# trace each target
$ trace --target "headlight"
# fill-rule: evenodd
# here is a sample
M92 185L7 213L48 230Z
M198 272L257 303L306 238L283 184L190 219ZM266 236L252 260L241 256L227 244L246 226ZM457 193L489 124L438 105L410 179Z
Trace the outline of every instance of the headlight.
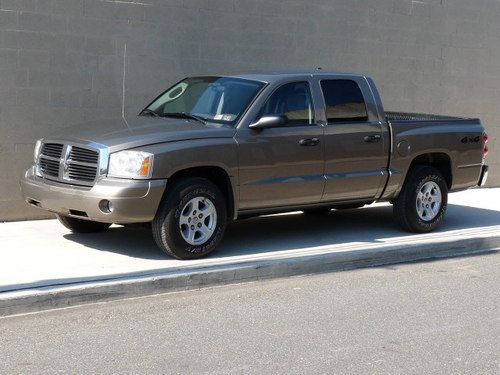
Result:
M34 160L35 164L37 162L41 147L42 143L42 141L41 139L36 141L34 151Z
M121 152L111 153L109 163L108 176L114 177L138 179L150 178L152 174L153 164L153 154L140 151L119 151Z

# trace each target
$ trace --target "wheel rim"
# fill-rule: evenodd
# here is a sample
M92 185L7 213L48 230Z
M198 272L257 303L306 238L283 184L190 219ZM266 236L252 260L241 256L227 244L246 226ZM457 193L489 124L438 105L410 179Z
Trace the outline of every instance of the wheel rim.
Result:
M416 206L417 212L420 218L424 221L430 221L434 219L438 214L440 210L441 206L442 198L441 190L437 184L432 181L428 181L422 185L417 195L416 202Z
M184 240L189 244L199 246L207 242L211 237L215 231L217 223L217 212L215 206L211 200L205 197L196 197L186 203L181 212L179 223L180 232Z

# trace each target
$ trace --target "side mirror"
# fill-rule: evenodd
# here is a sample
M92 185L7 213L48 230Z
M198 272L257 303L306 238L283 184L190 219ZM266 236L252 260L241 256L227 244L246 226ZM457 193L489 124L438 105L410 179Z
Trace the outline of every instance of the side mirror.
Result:
M284 125L288 122L288 120L286 116L282 115L280 116L264 116L255 122L249 125L249 128L254 129L263 129L277 127Z

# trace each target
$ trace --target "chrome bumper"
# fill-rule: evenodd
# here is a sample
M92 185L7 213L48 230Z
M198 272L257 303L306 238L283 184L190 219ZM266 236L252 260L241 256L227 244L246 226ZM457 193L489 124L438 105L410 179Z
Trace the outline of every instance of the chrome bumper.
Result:
M489 169L487 165L483 165L482 168L480 177L479 181L478 186L483 186L486 184L488 176L488 169Z
M127 223L148 222L153 220L166 187L167 180L127 180L107 178L100 180L91 188L74 186L51 181L35 176L33 167L27 170L20 183L22 193L27 203L33 206L56 213L77 218L109 223L118 223L123 224ZM112 210L103 210L103 199L111 202Z

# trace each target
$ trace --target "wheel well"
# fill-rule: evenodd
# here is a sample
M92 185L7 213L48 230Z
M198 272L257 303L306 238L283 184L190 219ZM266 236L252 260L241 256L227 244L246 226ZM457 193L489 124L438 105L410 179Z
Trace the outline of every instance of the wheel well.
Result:
M424 154L417 157L413 160L410 166L409 171L413 168L418 165L426 165L431 166L439 170L445 179L449 190L452 186L451 158L447 154L443 153L430 153L428 154Z
M220 167L211 166L209 167L198 167L190 168L178 171L168 178L168 182L167 186L172 186L171 182L174 182L182 178L189 177L199 177L207 179L216 185L224 196L226 201L228 219L232 221L234 214L234 199L231 181L226 171Z

